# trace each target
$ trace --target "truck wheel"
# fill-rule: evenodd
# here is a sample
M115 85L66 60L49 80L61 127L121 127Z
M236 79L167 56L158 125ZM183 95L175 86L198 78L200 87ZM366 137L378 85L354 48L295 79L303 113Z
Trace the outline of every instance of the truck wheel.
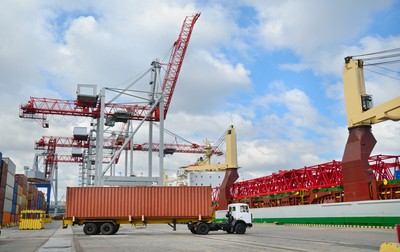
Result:
M197 233L194 226L193 225L188 229L190 230L192 234L197 234Z
M113 232L115 229L114 224L110 222L106 222L102 224L100 228L100 232L104 235L109 235L113 234Z
M226 229L228 230L224 230L229 234L233 234L235 232L231 230L233 229Z
M90 223L86 223L83 229L83 232L87 235L95 235L99 234L99 230L100 231L97 225L95 224L97 223L92 223L88 222Z
M246 230L246 225L243 223L237 223L235 226L235 233L238 234L245 234Z
M210 230L210 228L208 224L203 222L199 224L198 223L196 230L197 234L204 235L208 234Z
M118 231L120 227L120 224L116 224L115 226L114 224L114 228L112 234L116 234Z

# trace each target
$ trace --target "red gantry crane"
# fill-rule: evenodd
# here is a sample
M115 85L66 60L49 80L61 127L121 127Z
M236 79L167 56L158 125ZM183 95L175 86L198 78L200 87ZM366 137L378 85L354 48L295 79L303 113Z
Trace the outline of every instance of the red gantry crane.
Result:
M54 115L100 118L100 100L88 100L83 99L69 100L50 98L46 98L30 97L30 100L25 104L20 106L20 118L40 120L43 127L48 127L49 125L46 119L46 115ZM166 72L162 86L162 90L164 102L164 117L166 117L173 95L185 55L193 28L201 13L198 13L192 16L187 16L184 21L178 39L173 43L174 47ZM146 121L159 121L159 111L156 107L150 114L151 105L138 105L111 103L105 103L104 115L110 117L123 111L128 115L128 120L141 120L146 117Z
M123 90L112 88L103 88L99 95L96 92L95 85L91 85L94 91L92 95L85 95L80 93L79 88L85 84L78 85L78 94L76 100L66 100L62 99L30 97L30 99L27 103L20 106L20 111L19 116L22 118L40 121L42 127L50 127L47 119L47 115L59 115L66 116L87 117L92 118L97 120L96 138L96 166L95 170L96 184L101 185L101 179L107 170L118 158L122 150L126 149L137 130L131 129L130 136L126 137L120 148L114 154L104 171L101 165L103 159L104 123L108 126L114 126L115 122L127 123L131 120L141 120L137 128L145 121L151 122L160 121L160 145L153 147L152 134L152 130L149 130L149 157L154 147L164 151L163 136L163 121L166 117L176 85L177 81L194 26L201 13L197 13L186 17L182 25L178 38L173 44L173 48L171 56L166 66L166 72L164 76L162 85L157 85L161 87L161 91L157 92L155 89L158 78L157 73L163 64L156 61L152 63L151 71L153 79L150 83L152 89L147 96L151 98L142 98L142 101L135 103L118 103L114 101L120 96L131 90L127 89ZM108 102L105 101L105 90L113 91L119 94ZM162 178L161 174L163 169L162 155L160 155L160 177L157 181L150 179L149 183L156 182L162 184ZM149 158L149 178L152 178L151 165L151 159ZM130 95L130 98L139 97ZM143 103L143 99L148 101Z

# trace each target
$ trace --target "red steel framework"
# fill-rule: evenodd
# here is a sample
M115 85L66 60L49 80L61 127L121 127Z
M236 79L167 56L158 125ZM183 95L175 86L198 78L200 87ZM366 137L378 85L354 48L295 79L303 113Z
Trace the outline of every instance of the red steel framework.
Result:
M30 99L25 105L21 105L19 115L21 118L41 120L43 127L48 127L46 120L46 115L52 115L75 116L96 118L100 118L100 101L87 103L76 100L68 100L48 98L44 98L30 97ZM173 94L188 45L192 31L196 22L200 15L200 12L192 16L187 16L184 21L178 38L174 43L174 48L167 68L162 87L162 92L164 95L164 117L166 117L167 113ZM130 120L141 120L146 117L152 107L148 105L138 105L110 103L105 103L104 113L106 117L119 113L124 112L128 114ZM147 121L159 121L159 111L157 107L153 113L146 118Z
M51 145L55 145L56 147L89 148L89 141L81 140L77 139L73 137L62 137L46 136L42 136L42 138L35 142L35 150L44 150L47 146ZM206 146L195 144L181 144L175 143L173 144L164 144L164 150L173 149L174 152L181 153L206 154ZM115 139L104 139L104 149L116 149L122 143ZM145 143L141 144L134 144L132 148L136 151L149 151L149 143ZM212 154L218 155L222 155L222 152L215 149L219 146L213 146ZM159 143L152 143L152 151L159 151ZM125 149L130 149L129 143Z
M305 167L300 169L286 170L271 174L271 175L249 180L235 183L231 189L232 199L236 201L256 197L280 194L303 191L309 191L313 189L329 188L341 186L343 182L341 161L332 161L327 163ZM400 170L400 156L392 155L376 155L369 158L370 166L377 181L390 181L395 179L394 170ZM219 188L215 187L212 192L213 202L219 202Z

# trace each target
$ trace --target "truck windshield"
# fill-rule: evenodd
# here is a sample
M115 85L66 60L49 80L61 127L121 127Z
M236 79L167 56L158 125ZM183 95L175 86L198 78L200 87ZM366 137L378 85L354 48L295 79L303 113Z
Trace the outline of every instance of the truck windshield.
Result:
M240 206L240 212L248 212L248 207L246 206Z

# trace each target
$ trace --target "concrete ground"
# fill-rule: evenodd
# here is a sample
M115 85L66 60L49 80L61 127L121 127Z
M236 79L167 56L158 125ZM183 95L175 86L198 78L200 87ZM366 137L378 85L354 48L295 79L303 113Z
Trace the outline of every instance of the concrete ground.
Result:
M136 229L128 225L122 225L117 234L108 236L102 235L86 236L82 230L82 226L75 226L61 229L61 221L54 221L46 224L43 230L20 230L16 227L3 229L0 238L0 252L6 252L10 251L27 252L41 251L39 252L100 251L210 251L321 251L327 252L332 251L379 251L382 242L397 242L396 230L392 229L364 228L317 226L298 226L263 224L256 224L243 235L229 234L222 231L212 232L205 236L191 234L185 225L177 225L177 232L167 225L150 225L146 228Z

